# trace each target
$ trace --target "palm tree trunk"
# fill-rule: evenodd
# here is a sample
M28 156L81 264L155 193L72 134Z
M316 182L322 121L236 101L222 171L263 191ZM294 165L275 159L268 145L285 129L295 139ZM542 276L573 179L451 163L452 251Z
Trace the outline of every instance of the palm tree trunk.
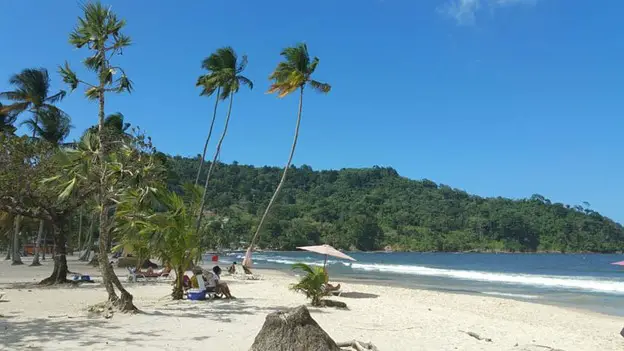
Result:
M255 245L257 244L257 240L265 220L284 183L285 181L288 170L292 162L297 144L299 131L302 114L302 109L304 88L303 85L300 89L300 94L298 116L296 124L295 133L288 161L285 167L280 181L264 212L260 222L253 237L242 264L245 266L250 266L252 262L248 262Z
M41 242L44 226L44 221L40 219L39 222L39 228L38 232L37 241L35 244L35 251L33 261L30 266L40 266L41 264L39 259L40 255L40 240ZM35 126L38 125L39 116L41 108L37 107L34 112L35 116L34 120ZM34 140L36 136L36 128L33 128L32 137ZM45 254L44 252L43 260L45 260Z
M12 248L13 248L12 255L12 265L21 265L23 264L19 250L20 247L19 242L19 236L21 221L21 216L17 215L14 219L14 228Z
M102 274L102 280L108 294L108 302L123 312L128 312L137 310L132 301L133 297L123 286L109 263L108 254L109 241L111 225L107 185L107 181L105 172L107 149L108 145L104 129L105 108L105 83L101 81L99 87L98 135L99 143L99 148L98 152L100 160L101 168L99 196L99 202L100 208L99 217L100 221L99 226L100 231L98 244L99 252L99 267ZM104 76L103 71L108 68L106 65L101 65L100 77ZM119 298L115 292L115 286L120 292L121 296ZM99 53L104 57L106 53L103 51Z
M78 235L77 248L79 252L81 248L82 230L83 216L83 212L82 208L81 208L79 216L79 224Z
M79 259L81 261L88 261L91 252L93 239L94 226L96 219L96 213L92 214L91 219L89 226L89 231L87 235L87 238L83 245L83 251L84 251L82 255Z
M199 166L195 182L194 184L197 186L199 181L200 175L202 170L205 157L211 136L216 118L217 111L220 93L220 87L218 87L216 94L216 98L213 115L208 134L203 150L202 157L201 157Z
M233 103L233 99L234 93L230 94L230 99L228 111L223 131L220 139L217 145L217 147L207 174L201 203L199 211L198 216L196 227L196 232L199 233L201 223L203 216L203 212L205 205L206 196L210 177L213 171L220 153L221 147L227 132Z
M38 233L35 245L35 252L34 256L33 261L30 266L40 266L41 264L39 260L40 252L40 243L42 239L44 228L44 222L43 220L39 220L39 226Z
M48 248L47 241L47 237L48 231L46 230L44 230L43 243L43 247L41 259L45 261L46 257L46 253Z
M5 257L5 260L10 260L12 256L12 237L10 233L10 230L9 230L5 233L7 236L8 240L7 249L7 253Z

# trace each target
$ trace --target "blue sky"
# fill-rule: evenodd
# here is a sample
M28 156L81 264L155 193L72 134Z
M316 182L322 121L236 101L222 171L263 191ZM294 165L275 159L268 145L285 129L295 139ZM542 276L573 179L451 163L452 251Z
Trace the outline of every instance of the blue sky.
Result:
M308 94L305 98L301 135L294 163L308 164L317 169L390 165L409 178L426 178L484 196L528 197L537 192L555 201L576 204L586 201L597 211L624 222L620 204L624 196L623 176L624 140L620 137L624 126L624 44L621 20L624 2L618 0L425 0L213 1L116 1L105 2L129 23L125 31L135 42L118 60L136 84L134 94L110 97L106 113L121 111L130 122L147 130L160 150L171 154L195 155L201 152L214 101L199 96L194 84L201 72L200 61L215 49L227 45L250 57L246 76L255 81L254 91L241 91L235 98L232 121L221 159L256 165L283 165L288 155L296 116L297 100L295 95L281 100L264 93L269 84L267 77L279 60L280 49L303 40L321 61L315 78L331 83L334 90L327 96ZM4 33L0 58L0 90L6 90L8 77L26 67L45 67L54 72L66 59L77 70L87 52L70 47L66 39L80 13L77 1L3 0L0 21ZM74 137L96 122L96 104L86 101L79 90L68 96L60 106L73 117ZM55 90L63 87L57 74L53 74ZM226 110L219 110L218 133Z

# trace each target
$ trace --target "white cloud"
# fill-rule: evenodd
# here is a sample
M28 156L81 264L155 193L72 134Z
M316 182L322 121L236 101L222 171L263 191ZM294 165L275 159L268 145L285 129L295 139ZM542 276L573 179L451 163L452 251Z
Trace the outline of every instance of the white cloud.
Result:
M450 0L440 9L443 14L451 17L456 20L459 25L470 25L475 23L476 17L481 8L486 7L492 9L499 7L519 5L534 5L537 0Z

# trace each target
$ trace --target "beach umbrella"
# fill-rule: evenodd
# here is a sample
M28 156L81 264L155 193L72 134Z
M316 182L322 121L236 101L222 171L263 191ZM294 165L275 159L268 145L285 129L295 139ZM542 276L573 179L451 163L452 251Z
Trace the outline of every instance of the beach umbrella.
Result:
M620 262L615 262L612 263L610 264L615 265L624 266L624 261L618 261Z
M313 252L325 255L324 264L323 268L325 268L328 256L330 256L348 260L355 261L355 259L341 252L330 245L325 244L323 245L307 246L297 247L297 249Z

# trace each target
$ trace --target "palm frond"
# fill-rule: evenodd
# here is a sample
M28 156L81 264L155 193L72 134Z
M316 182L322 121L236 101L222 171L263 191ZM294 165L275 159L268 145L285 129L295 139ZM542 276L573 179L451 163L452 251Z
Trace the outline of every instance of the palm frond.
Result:
M310 80L308 83L310 87L317 91L318 92L325 93L329 93L331 89L331 87L330 85L326 83L322 83L314 80Z
M251 80L244 76L238 76L238 79L237 77L239 84L240 84L248 86L250 90L253 89L253 83Z

